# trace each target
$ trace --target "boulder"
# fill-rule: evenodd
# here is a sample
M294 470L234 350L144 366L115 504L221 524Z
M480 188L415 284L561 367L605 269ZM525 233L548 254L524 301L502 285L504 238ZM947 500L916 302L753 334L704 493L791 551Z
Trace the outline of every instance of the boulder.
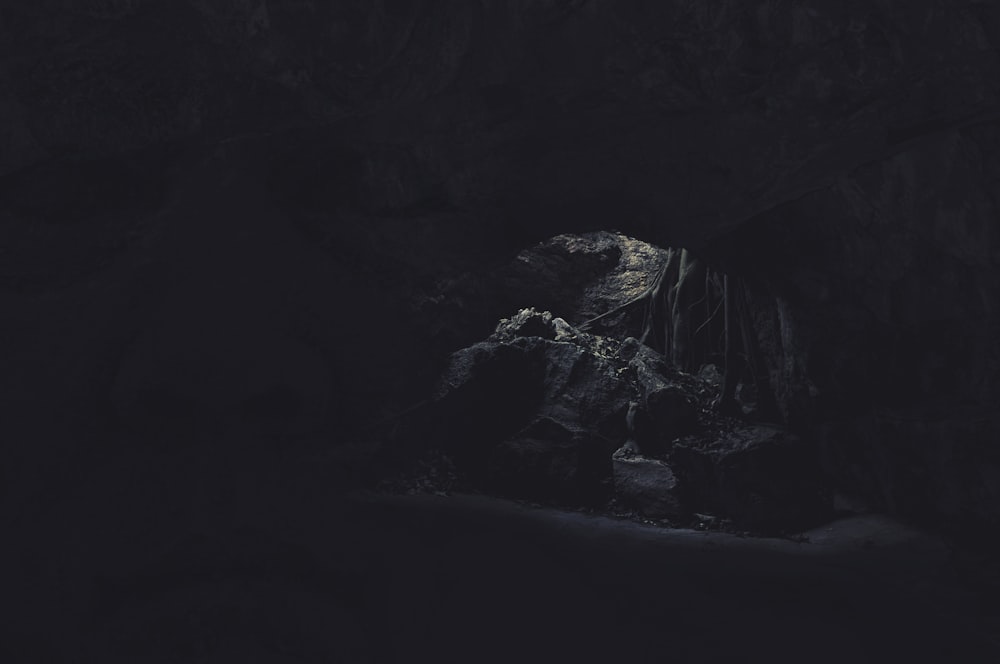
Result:
M673 440L692 431L697 424L698 402L689 389L671 379L679 373L670 365L664 356L633 338L626 338L619 351L619 357L627 361L628 368L634 378L640 407L636 420L635 438L642 450L648 454L660 454L666 452Z
M624 503L637 509L644 515L653 518L666 518L679 516L681 512L677 479L669 465L663 461L633 454L623 448L613 455L613 481L616 494Z
M667 250L614 232L599 231L577 235L566 234L556 236L520 252L517 258L495 275L518 302L529 302L556 312L577 324L592 319L625 303L642 294L650 285L666 260ZM641 310L637 309L602 319L595 329L605 335L622 337L641 323Z
M688 436L677 442L672 449L670 460L682 483L685 502L697 510L725 514L738 526L761 533L780 533L810 527L830 517L832 513L832 500L826 490L816 462L801 439L780 428L760 425L743 425L717 436Z
M499 493L534 499L576 503L591 503L606 498L602 481L607 475L609 441L598 439L586 431L548 417L540 417L512 437L503 441L493 449L488 467L490 487Z
M528 423L540 406L544 397L545 355L546 342L537 338L522 338L510 343L482 342L453 353L436 390L435 398L430 408L434 415L423 437L446 450L462 470L475 476L483 476L492 446L520 430Z
M526 497L585 500L605 493L603 481L610 475L610 456L626 436L624 416L634 392L622 365L614 359L614 349L605 340L578 331L550 313L525 308L509 319L501 320L491 338L454 353L438 387L435 409L441 422L434 434L464 471L490 485L497 492Z

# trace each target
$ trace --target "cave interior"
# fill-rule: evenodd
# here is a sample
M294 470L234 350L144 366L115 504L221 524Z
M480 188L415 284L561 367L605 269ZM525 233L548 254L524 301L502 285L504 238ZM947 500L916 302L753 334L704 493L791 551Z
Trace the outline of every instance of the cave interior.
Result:
M4 626L0 650L10 662L342 661L346 662L673 661L1000 661L1000 130L1000 6L985 0L838 2L819 0L418 2L270 0L50 0L0 4L0 373L4 593L19 610Z

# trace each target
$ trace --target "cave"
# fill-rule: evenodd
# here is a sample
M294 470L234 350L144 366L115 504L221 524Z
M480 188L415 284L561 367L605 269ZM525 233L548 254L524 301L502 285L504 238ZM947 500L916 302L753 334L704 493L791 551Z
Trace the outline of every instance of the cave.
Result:
M1000 10L988 1L578 0L443 2L264 0L47 0L0 4L0 341L2 587L14 614L2 624L0 656L10 662L955 661L1000 662L1000 106Z

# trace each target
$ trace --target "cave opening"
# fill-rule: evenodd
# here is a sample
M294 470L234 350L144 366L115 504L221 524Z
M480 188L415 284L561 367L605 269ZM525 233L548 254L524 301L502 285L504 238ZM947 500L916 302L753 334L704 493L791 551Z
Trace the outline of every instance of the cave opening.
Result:
M382 482L383 489L415 491L478 491L540 503L589 509L650 522L764 534L786 532L817 524L832 515L832 498L811 447L785 423L770 380L778 359L766 355L761 342L760 312L752 282L731 270L728 275L689 249L659 247L611 230L579 234L561 234L527 248L486 276L449 282L434 301L441 310L462 305L468 327L489 321L491 332L453 347L430 401L413 411L393 431L397 450L422 449L422 456L399 477Z

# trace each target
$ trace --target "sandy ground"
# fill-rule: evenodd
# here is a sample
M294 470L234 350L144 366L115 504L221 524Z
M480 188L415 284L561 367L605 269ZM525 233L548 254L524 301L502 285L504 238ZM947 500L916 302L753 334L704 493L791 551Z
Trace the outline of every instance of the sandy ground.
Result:
M802 542L658 528L577 513L532 509L492 498L373 498L367 505L377 520L406 523L412 544L403 550L390 546L386 566L424 586L410 596L435 598L431 605L410 615L406 599L385 602L402 631L397 654L438 652L442 661L588 661L769 662L1000 661L1000 645L987 634L988 626L975 616L972 596L949 575L947 548L938 541L884 517L868 516L843 520L804 534Z

